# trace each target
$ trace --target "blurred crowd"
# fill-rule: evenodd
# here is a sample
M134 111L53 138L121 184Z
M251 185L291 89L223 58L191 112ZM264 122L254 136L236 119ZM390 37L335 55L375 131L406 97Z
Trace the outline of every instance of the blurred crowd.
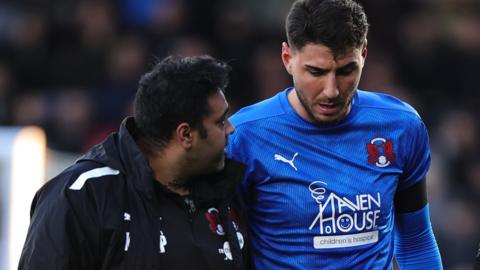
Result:
M156 60L169 54L192 55L207 53L226 61L232 66L231 81L227 94L233 110L270 96L292 84L280 60L281 42L285 40L283 27L284 19L292 0L106 0L88 1L66 0L1 0L0 5L0 125L39 125L47 131L49 148L67 152L80 153L117 128L123 118L132 112L132 102L140 75L149 69ZM414 0L392 1L365 0L361 2L365 7L371 26L368 38L369 53L360 88L393 94L412 104L422 116L430 132L433 164L429 176L429 200L431 204L432 220L446 269L471 269L477 243L480 239L480 86L480 2L476 0Z

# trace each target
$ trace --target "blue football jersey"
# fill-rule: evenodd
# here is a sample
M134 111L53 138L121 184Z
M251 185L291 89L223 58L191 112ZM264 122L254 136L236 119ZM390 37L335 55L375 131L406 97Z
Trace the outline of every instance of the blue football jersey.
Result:
M227 149L229 157L245 163L248 167L242 188L247 200L255 269L392 269L394 224L394 192L410 187L426 176L430 163L430 153L426 128L416 111L409 105L389 95L358 90L354 96L351 110L347 117L339 123L328 125L317 125L304 120L296 113L288 102L287 94L294 89L290 88L269 99L242 109L229 119L237 130L229 137Z

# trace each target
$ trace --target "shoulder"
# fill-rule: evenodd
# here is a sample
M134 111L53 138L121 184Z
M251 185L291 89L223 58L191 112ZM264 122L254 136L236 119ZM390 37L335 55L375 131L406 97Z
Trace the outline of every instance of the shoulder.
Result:
M368 91L361 90L357 90L358 96L358 101L356 105L361 108L368 109L378 110L382 110L393 113L399 113L409 115L413 117L420 118L418 112L409 104L394 96L383 93Z
M264 100L252 105L244 107L237 112L229 119L236 128L237 128L243 125L250 124L275 117L285 114L283 99L286 99L286 95L287 89L270 98Z
M354 105L361 111L363 116L372 121L387 124L401 124L406 128L415 130L424 126L424 124L419 113L408 103L400 99L390 95L382 93L359 90L357 90L357 97L356 102Z
M81 205L87 200L95 201L97 197L104 196L108 191L111 196L111 192L117 190L122 184L120 171L109 167L102 164L90 161L85 161L74 164L46 183L36 194L33 207L39 204L44 203L48 205L55 205L54 203L66 204L73 206L78 204Z
M101 182L109 182L114 181L118 178L120 171L96 162L90 161L83 161L75 164L69 167L62 172L58 175L46 183L45 188L61 187L62 189L76 191L84 189L87 185L89 186L96 187Z
M83 189L87 183L94 188L100 186L101 183L116 181L120 172L119 170L93 162L85 161L85 162L76 163L78 164L72 170L72 175L68 179L68 189L77 191Z

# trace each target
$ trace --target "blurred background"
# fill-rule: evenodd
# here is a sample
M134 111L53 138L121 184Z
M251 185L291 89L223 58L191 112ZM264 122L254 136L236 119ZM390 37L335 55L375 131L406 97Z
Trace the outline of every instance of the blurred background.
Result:
M169 54L194 55L207 53L228 62L233 68L227 95L234 112L239 108L271 96L292 84L280 60L281 42L285 40L283 26L285 16L292 2L288 0L127 0L108 1L46 0L1 0L0 5L0 126L18 126L35 125L45 129L47 141L46 179L51 177L73 161L83 152L117 129L122 119L131 113L132 102L140 75L148 70L156 60ZM360 2L364 5L371 27L368 37L369 52L360 88L390 93L412 104L422 116L430 132L432 153L432 167L429 173L429 196L433 226L441 251L445 269L471 269L480 233L480 94L480 0L414 0L392 1L365 0ZM6 197L5 189L0 189L0 196ZM6 212L0 201L0 213Z

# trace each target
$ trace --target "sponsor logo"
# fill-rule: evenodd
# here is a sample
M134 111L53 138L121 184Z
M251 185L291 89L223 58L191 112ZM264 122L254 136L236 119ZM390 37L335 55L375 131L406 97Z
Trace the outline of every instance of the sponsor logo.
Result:
M351 247L374 243L378 241L378 231L374 231L370 232L362 233L346 235L330 236L314 236L314 248L319 249L332 248Z
M369 155L368 158L368 162L376 166L381 168L386 167L392 164L395 160L395 155L393 149L393 143L391 140L387 140L383 138L374 138L366 145L366 149Z
M320 249L325 248L350 247L378 242L377 222L380 216L381 208L381 198L380 193L372 194L358 194L351 197L342 197L332 192L327 195L327 183L322 181L314 181L309 185L309 189L311 196L318 205L319 210L317 215L309 227L309 231L318 227L319 236L314 237L314 248Z
M288 159L279 154L275 154L274 156L274 160L280 161L288 164L296 171L298 171L297 168L294 163L295 158L299 155L296 152L292 158L293 159Z

